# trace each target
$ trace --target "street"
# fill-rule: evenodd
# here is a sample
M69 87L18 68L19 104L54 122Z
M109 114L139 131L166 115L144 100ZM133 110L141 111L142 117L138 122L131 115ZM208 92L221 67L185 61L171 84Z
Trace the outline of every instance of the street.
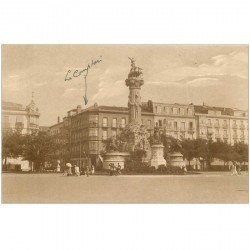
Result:
M182 204L195 203L248 203L248 173L245 172L238 176L232 176L230 172L206 172L201 174L193 175L176 176L170 175L159 175L103 176L93 176L67 177L60 174L24 174L6 173L2 174L2 203L100 203L178 203Z

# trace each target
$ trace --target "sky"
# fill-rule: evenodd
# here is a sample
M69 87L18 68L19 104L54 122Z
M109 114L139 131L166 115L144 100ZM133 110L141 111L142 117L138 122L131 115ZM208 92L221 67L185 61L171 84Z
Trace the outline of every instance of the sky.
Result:
M151 100L155 102L193 104L199 105L203 104L244 109L248 109L248 46L180 45L48 45L3 45L2 50L2 100L28 105L31 100L32 92L34 92L34 100L40 111L40 125L50 126L56 123L58 116L62 117L66 116L68 110L75 108L78 104L85 108L97 103L98 105L127 106L129 88L124 84L130 69L130 61L127 57L133 57L136 61L136 65L143 69L144 83L141 89L142 102ZM84 98L85 92L85 84L84 73L77 77L72 77L73 72L85 69L94 60L101 60L88 70L87 81L87 94L88 102L85 106ZM72 70L69 76L72 80L64 81L68 70Z

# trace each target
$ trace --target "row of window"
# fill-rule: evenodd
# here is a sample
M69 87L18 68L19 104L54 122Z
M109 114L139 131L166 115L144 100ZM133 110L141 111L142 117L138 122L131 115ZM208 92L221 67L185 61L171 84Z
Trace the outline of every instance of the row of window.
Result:
M97 137L98 135L98 130L96 129L89 129L88 133L85 132L87 131L85 131L81 133L82 132L77 132L72 134L72 139L74 140L82 138L86 138L88 136ZM104 140L108 139L109 135L108 136L108 132L107 130L103 130L102 133L102 139ZM117 136L117 132L116 130L112 130L110 135L111 137L115 137Z
M191 115L189 116L193 115L193 110L190 108L181 108L173 107L169 107L163 106L165 107L159 106L155 106L155 112L158 114L164 113L168 114L179 115Z
M89 141L88 144L84 144L72 145L71 149L73 153L74 152L80 152L81 149L82 156L85 154L83 153L87 151L87 149L92 150L98 150L98 142L94 141Z
M200 123L202 124L207 123L205 124L212 126L212 122L211 119L207 119L206 123L205 121L206 120L201 120ZM214 124L215 126L218 125L219 127L220 123L219 119L216 119ZM225 126L229 125L228 124L227 120L223 120L223 121L222 125ZM240 124L239 125L243 126L245 125L243 120L240 120ZM232 125L235 126L237 125L237 121L235 120L234 119Z
M158 126L162 127L162 126L166 127L165 126L168 128L171 128L178 129L179 126L181 130L186 130L186 122L180 122L178 127L178 123L177 121L171 122L173 121L167 121L165 118L162 122L162 120L158 120L155 125ZM193 128L193 122L189 122L188 125L188 129L192 130Z
M201 129L200 132L201 136L202 135L206 134L206 132L212 134L213 134L213 132L213 131L208 129L207 131L203 129ZM219 129L215 129L215 133L214 133L216 136L220 136L220 131ZM223 132L223 136L227 137L228 135L228 130L225 130L224 128ZM237 138L237 131L235 128L233 131L233 136L236 136ZM242 131L241 129L240 136L244 137L245 134L243 129Z
M98 117L97 115L93 115L89 116L84 115L79 118L77 119L72 119L72 127L76 127L92 124L98 124Z
M102 126L104 127L108 127L108 118L106 117L105 116L102 120ZM112 125L110 125L114 128L118 127L117 126L117 118L112 118ZM121 120L121 124L120 124L122 128L125 128L126 124L126 118L122 118Z

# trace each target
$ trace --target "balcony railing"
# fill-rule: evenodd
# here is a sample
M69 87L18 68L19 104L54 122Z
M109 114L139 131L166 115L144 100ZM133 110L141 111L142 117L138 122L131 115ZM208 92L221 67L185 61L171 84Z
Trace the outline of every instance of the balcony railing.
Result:
M219 134L215 134L215 138L219 139L220 137L220 135Z
M89 125L89 127L98 127L98 123L96 122L91 122L90 120Z
M233 129L237 129L239 127L235 124L233 124L232 127Z
M222 126L225 130L226 128L227 130L228 126L227 124L223 124Z
M24 124L21 122L16 122L15 127L17 129L23 129L24 128Z
M208 125L206 126L211 128L212 126L212 124L206 124Z
M218 124L214 124L215 129L216 128L219 128L221 126Z
M228 136L229 135L225 134L224 133L223 138L228 138Z
M194 134L194 129L193 128L189 128L188 131L188 133L192 134L193 132Z
M237 134L234 134L233 137L233 139L237 139L238 138Z
M88 137L89 140L97 140L98 138L98 136L94 136L90 135Z
M240 125L240 129L244 130L245 129L245 125Z

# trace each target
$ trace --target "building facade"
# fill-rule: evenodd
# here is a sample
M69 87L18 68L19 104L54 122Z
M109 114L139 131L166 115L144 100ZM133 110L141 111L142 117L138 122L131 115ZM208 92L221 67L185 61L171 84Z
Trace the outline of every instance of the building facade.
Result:
M194 139L198 138L211 139L214 141L220 140L228 143L232 145L237 142L241 142L248 143L248 115L247 111L237 110L229 108L225 108L193 105L175 104L166 104L149 101L142 103L141 109L141 122L152 135L154 127L158 126L161 131L167 135L173 136L177 139ZM129 123L129 109L126 107L104 106L99 106L96 104L84 110L80 106L68 112L68 116L61 121L50 127L50 135L63 134L60 138L64 138L68 141L69 153L71 162L75 164L85 164L87 156L91 158L92 164L95 164L97 157L104 148L104 141L109 138L117 136ZM59 155L63 156L63 151Z
M23 105L15 103L2 101L2 106L2 126L3 130L9 130L7 129L17 130L21 132L23 134L31 133L33 131L38 131L39 129L39 119L40 115L39 110L33 100L30 103L30 104L25 107L23 107Z
M194 105L174 104L158 103L152 102L152 111L154 119L154 125L159 127L166 135L169 135L177 139L197 139L197 132L195 118Z
M2 104L2 131L4 132L9 130L13 131L17 131L22 134L30 134L34 132L39 132L39 122L40 112L33 99L33 94L32 99L29 105L23 108L23 105L11 102L7 102L3 101ZM6 169L28 171L32 169L32 165L31 162L23 160L21 156L17 158L7 158L3 164L7 164L5 166Z
M229 108L217 107L211 107L205 105L201 106L195 106L195 116L198 138L211 139L215 141L220 140L233 145L237 142L242 142L248 144L248 111Z

